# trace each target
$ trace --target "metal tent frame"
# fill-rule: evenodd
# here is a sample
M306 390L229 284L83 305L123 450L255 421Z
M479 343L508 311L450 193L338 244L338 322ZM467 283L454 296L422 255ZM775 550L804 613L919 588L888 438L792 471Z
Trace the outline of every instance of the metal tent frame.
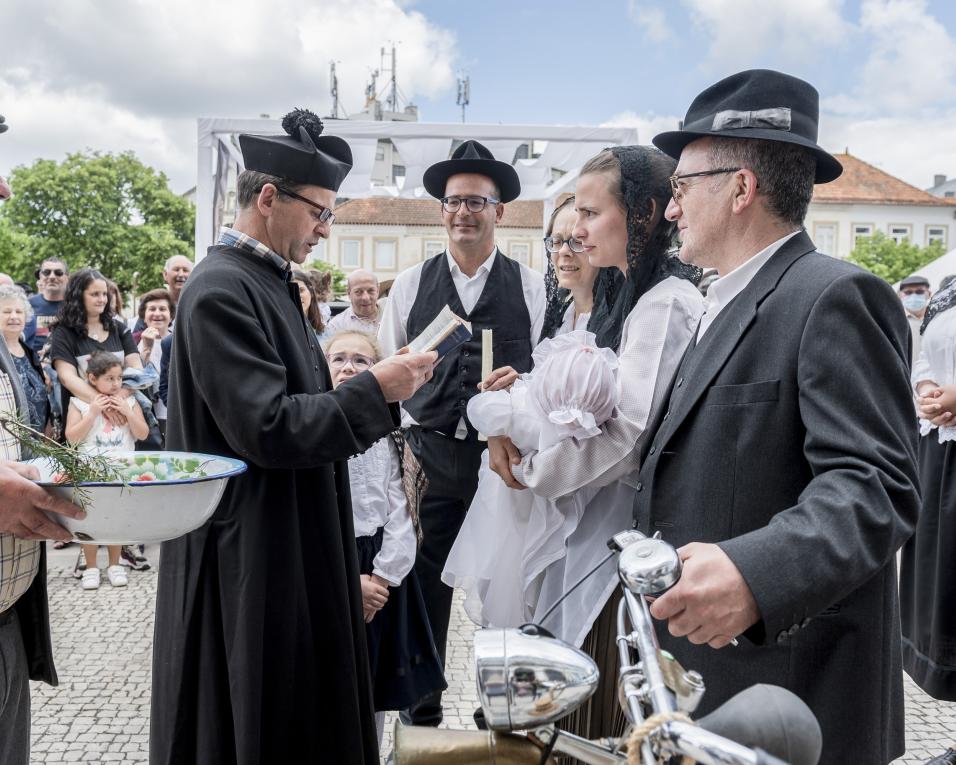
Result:
M558 195L568 190L586 160L607 146L637 144L637 129L584 126L509 125L340 120L327 119L325 130L348 141L353 153L353 169L339 191L339 197L360 198L379 196L398 198L420 198L427 195L421 185L422 174L428 166L449 157L454 140L478 139L501 159L513 157L519 145L535 141L548 143L539 157L515 160L514 165L522 184L521 200L544 200L544 221L548 218ZM230 174L243 169L237 138L240 133L263 134L282 134L280 121L268 119L199 118L198 125L197 206L196 223L196 260L200 260L213 242L222 218L222 210ZM405 163L406 174L402 186L372 186L371 177L378 140L390 139Z

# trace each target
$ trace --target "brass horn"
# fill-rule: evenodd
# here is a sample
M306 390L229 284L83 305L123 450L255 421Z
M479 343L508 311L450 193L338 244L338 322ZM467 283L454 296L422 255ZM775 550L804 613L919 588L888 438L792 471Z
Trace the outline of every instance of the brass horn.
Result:
M541 763L542 749L524 736L503 734L487 731L467 731L403 725L396 720L393 734L395 765L537 765ZM548 757L547 764L554 765L553 759Z

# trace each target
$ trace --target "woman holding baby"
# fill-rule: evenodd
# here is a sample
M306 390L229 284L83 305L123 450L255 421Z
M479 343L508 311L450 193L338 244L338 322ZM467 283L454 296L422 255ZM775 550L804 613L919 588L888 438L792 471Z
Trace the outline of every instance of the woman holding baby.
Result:
M592 400L593 412L579 406L569 416L567 396L537 396L542 422L585 427L572 437L539 439L540 449L518 450L507 432L489 435L489 464L516 496L531 491L536 507L551 507L551 513L531 510L526 543L537 553L543 534L550 554L541 558L520 551L524 618L508 627L530 620L588 652L597 661L603 682L594 697L563 723L572 732L590 738L622 734L625 722L616 699L616 562L611 558L563 601L557 602L607 554L606 542L613 534L630 527L633 488L628 479L639 469L639 448L652 412L663 403L670 381L703 313L703 300L695 285L700 271L682 263L672 252L676 229L664 216L676 162L652 147L630 146L606 149L583 165L572 205L556 211L550 236L551 272L559 285L568 284L569 292L550 290L543 339L586 328L594 337L582 336L578 345L613 349L617 355L613 414L606 416L606 399ZM445 570L454 580L466 573L455 569L459 548L489 549L497 540L467 537L470 527L482 528L478 517L463 528ZM517 377L510 369L500 369L484 382L488 394L509 386ZM560 365L569 371L565 388L580 386L580 362ZM587 305L588 290L579 282L591 269L593 307ZM472 399L475 407L482 407L481 396ZM542 343L542 353L553 352Z

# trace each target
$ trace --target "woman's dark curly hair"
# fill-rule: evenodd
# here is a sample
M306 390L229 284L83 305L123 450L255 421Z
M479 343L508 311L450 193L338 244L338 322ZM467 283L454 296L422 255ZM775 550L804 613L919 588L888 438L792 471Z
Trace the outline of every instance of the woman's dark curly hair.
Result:
M97 270L90 268L83 268L70 275L63 302L59 309L51 329L60 326L68 327L82 334L86 334L87 328L87 315L84 300L84 292L93 281L99 280L108 285L108 280ZM113 314L108 299L99 319L105 331L110 332L113 327Z
M311 297L310 305L306 312L306 317L308 322L312 327L316 333L321 334L325 328L322 319L319 304L311 278L303 272L296 271L291 274L291 279L305 285Z

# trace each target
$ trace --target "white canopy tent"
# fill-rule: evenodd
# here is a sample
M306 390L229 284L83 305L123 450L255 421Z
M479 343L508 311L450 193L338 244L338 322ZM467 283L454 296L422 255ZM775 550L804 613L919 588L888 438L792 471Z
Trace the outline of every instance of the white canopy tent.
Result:
M488 147L496 157L508 162L522 143L548 142L541 155L532 159L519 159L514 163L522 185L521 200L544 200L545 217L549 216L556 197L568 189L586 160L607 146L637 144L638 137L636 129L578 126L504 125L335 120L326 120L326 131L347 140L353 153L353 169L339 191L340 197L359 198L374 196L417 198L428 196L421 184L422 175L428 166L449 157L454 140L476 139ZM279 134L283 132L279 120L200 118L198 124L197 212L196 219L196 261L200 260L213 242L222 218L222 212L230 171L244 169L237 139L239 133ZM371 177L378 141L391 139L405 165L404 182L399 186L372 186Z
M944 277L952 274L956 274L956 249L953 249L926 265L916 270L915 275L923 276L929 281L931 290L936 293L940 281ZM895 289L899 290L899 281L894 286Z

